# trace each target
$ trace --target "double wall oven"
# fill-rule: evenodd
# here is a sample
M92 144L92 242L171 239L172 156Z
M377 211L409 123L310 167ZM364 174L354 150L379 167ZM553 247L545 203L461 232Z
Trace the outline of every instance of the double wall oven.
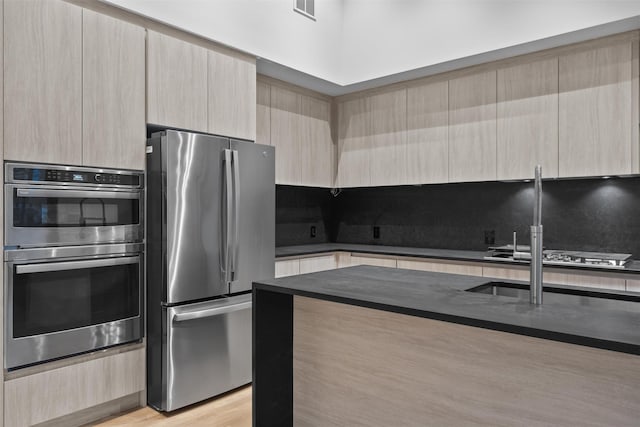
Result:
M139 172L99 169L69 166L16 163L6 163L4 196L5 210L4 244L5 338L5 369L12 369L84 352L141 339L143 328L144 239L144 174Z

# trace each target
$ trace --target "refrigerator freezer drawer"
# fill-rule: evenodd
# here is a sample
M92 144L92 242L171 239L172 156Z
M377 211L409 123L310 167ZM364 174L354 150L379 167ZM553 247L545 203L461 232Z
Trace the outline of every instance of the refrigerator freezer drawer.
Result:
M171 411L217 395L251 382L252 378L251 323L251 293L230 298L167 308L165 315L167 330L166 358L164 358L166 377L166 390L164 410Z

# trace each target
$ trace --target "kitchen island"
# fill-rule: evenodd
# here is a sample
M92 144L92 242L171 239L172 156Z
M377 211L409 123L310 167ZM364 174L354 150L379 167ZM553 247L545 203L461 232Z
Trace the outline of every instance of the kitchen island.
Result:
M489 281L485 278L366 266L360 266L254 283L254 425L449 425L472 424L497 425L636 425L640 416L640 315L637 302L616 301L613 305L589 304L589 298L576 298L576 305L552 298L539 308L517 298L465 292ZM617 297L638 300L639 294L619 292Z

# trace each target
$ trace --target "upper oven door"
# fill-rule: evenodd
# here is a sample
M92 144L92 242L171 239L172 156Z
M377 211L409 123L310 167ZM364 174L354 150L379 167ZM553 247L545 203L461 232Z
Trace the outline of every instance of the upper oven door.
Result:
M71 245L141 241L143 237L143 199L141 190L94 189L53 186L18 184L5 184L5 245L20 247Z

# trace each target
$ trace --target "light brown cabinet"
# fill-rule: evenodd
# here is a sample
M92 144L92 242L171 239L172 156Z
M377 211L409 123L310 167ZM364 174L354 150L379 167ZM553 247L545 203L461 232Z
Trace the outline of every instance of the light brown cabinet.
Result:
M208 55L208 132L215 134L222 135L254 141L256 137L256 70L255 59L238 55L227 54L209 50Z
M397 268L402 268L406 269L428 271L442 273L456 274L476 276L483 276L483 268L482 264L476 263L452 260L431 259L419 258L398 258L397 263Z
M78 164L82 164L82 9L62 1L53 0L4 1L4 158L10 160Z
M407 119L407 89L401 89L371 96L369 101L370 109L370 140L368 144L370 152L370 185L374 186L391 185L401 185L406 183L407 177L406 173L407 153L407 135L406 131Z
M82 35L83 59L82 64L83 84L82 93L83 165L132 169L145 169L145 148L146 132L145 109L145 29L89 10L83 9Z
M637 146L639 142L633 127L638 128L638 111L634 104L638 102L638 89L632 92L633 71L635 62L635 71L637 75L637 55L632 52L633 41L625 41L613 44L559 56L559 176L564 177L626 174L637 172Z
M534 178L534 167L538 164L542 165L543 177L558 177L558 58L551 58L500 69L497 73L497 180Z
M256 143L260 144L271 145L271 86L261 81L257 81L256 88Z
M148 29L147 40L147 123L182 128L197 131L208 132L208 93L207 89L208 69L208 51L204 48Z
M278 86L271 85L271 145L275 146L276 164L276 171L275 178L277 184L299 184L301 179L301 161L300 120L299 116L300 106L300 94Z
M407 184L448 183L448 158L449 154L448 131L448 81L441 81L408 88L407 93Z
M338 139L337 178L336 187L354 187L369 186L371 182L370 175L370 124L370 99L365 97L341 102L338 107Z
M337 256L334 252L330 254L316 256L305 258L300 259L299 273L303 274L321 271L330 270L338 268L337 260Z
M284 259L280 260L275 260L275 278L290 276L300 274L300 259Z
M496 84L496 71L488 71L454 79L449 81L449 181L454 182L479 181L488 181L496 179L496 100L497 95Z
M334 175L334 147L331 134L330 119L330 102L305 95L300 96L300 142L301 170L300 185L319 187L333 187Z

